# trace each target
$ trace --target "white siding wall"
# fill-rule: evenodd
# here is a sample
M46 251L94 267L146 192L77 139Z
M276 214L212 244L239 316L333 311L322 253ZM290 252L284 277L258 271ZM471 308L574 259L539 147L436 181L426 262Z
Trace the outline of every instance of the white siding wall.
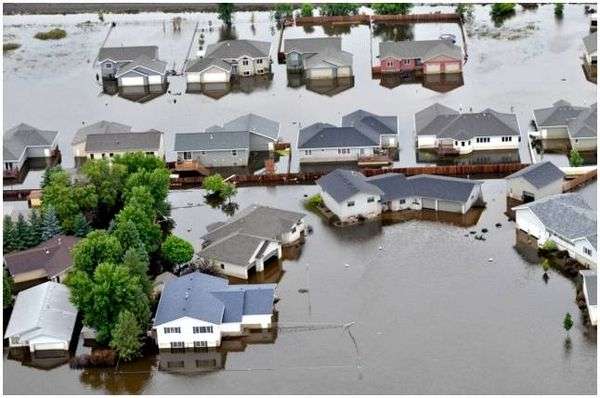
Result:
M320 162L350 162L357 161L360 156L369 156L374 154L374 147L358 147L356 148L343 148L351 150L349 153L343 154L338 153L338 148L310 149L311 150L298 148L299 158L299 162L303 163Z
M373 217L379 215L381 212L381 206L379 202L381 196L362 193L358 193L350 198L340 203L336 202L327 192L321 191L321 195L326 206L343 221L351 219L359 216L368 217ZM369 197L373 197L374 201L370 203L367 201ZM348 207L348 203L354 201L354 206Z
M548 237L548 235L543 224L537 218L529 209L517 209L515 212L515 220L517 228L522 230L537 238L540 244L544 243Z
M171 348L171 342L176 342L183 341L186 347L194 347L194 341L206 341L208 347L216 347L220 345L221 339L221 334L220 325L214 324L200 320L188 317L184 317L179 319L168 322L155 327L157 344L160 349ZM193 333L193 326L213 326L213 333ZM181 327L181 333L164 333L164 327Z
M523 190L534 195L536 200L548 196L562 193L563 180L558 180L544 187L538 189L521 177L516 177L508 180L508 196L518 200L523 200Z
M437 144L436 136L430 135L421 135L417 137L417 144L419 149L435 148Z
M242 326L246 328L257 328L266 329L271 327L272 323L272 314L266 314L262 315L242 315Z
M546 139L565 139L569 138L567 128L565 127L545 127L537 126L540 128L540 132L541 138Z
M291 231L282 235L281 240L283 244L294 242L300 238L302 234L305 230L305 225L304 220L300 220L300 222L296 224L295 228L295 232Z

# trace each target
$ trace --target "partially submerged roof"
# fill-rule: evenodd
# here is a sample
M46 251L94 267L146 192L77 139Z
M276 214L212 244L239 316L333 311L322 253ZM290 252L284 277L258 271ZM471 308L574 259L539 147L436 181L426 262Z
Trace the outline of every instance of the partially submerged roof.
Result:
M328 50L320 52L311 55L306 55L303 61L303 67L306 69L317 68L329 68L333 66L337 67L352 66L353 59L353 55L349 52L341 50Z
M21 340L31 340L41 336L69 342L72 334L77 315L77 310L70 301L70 293L68 287L62 284L53 282L46 282L23 291L18 294L15 303L7 329L4 337L19 336Z
M563 179L565 174L553 163L549 161L545 161L531 165L512 174L506 177L506 179L511 179L521 177L535 187L539 189L549 185L554 182Z
M458 60L462 60L462 48L454 44L449 40L422 40L420 41L388 41L380 42L379 47L380 55L380 59L391 57L402 59L419 59L424 62L430 59L440 56L444 56Z
M30 146L51 148L55 140L58 133L57 131L41 130L24 123L17 125L4 132L3 141L3 162L10 162L18 161L27 149Z
M313 125L307 127L299 131L298 148L304 149L307 148L325 148L348 147L374 147L379 146L380 142L373 137L354 127L336 127L329 125L319 123L317 126Z
M265 117L251 113L243 115L228 122L223 125L222 129L230 131L246 131L264 136L271 139L277 139L279 135L279 123Z
M39 276L51 278L63 272L72 266L72 258L71 251L73 247L81 238L63 235L57 235L51 239L40 244L32 248L22 251L4 255L4 262L11 275L14 277L21 274L39 270L44 272ZM15 278L17 283L19 278Z
M437 103L415 114L415 120L417 135L433 135L439 138L450 138L458 140L467 140L475 137L496 136L511 136L520 135L519 128L516 115L512 114L501 113L489 108L479 113L459 113L454 110L442 106Z
M581 270L580 273L584 280L585 284L584 286L586 290L587 305L592 306L597 306L597 275L596 271L586 270Z
M92 153L107 152L114 152L157 151L161 148L162 132L154 130L149 131L141 132L115 133L99 134L89 134L86 140L85 151Z
M178 152L199 151L211 151L223 150L244 149L248 150L250 144L249 133L246 131L210 131L212 132L190 133L179 133L175 134L175 140L174 151Z
M214 242L200 252L200 256L207 259L214 259L222 262L239 265L249 265L260 248L265 243L265 239L251 235L236 233L227 236L220 240Z
M288 53L293 51L305 54L308 53L317 53L335 50L341 50L341 37L319 37L317 38L284 39L284 52Z
M545 228L562 237L572 241L584 238L587 238L595 248L597 243L596 228L597 222L596 217L596 213L582 197L575 193L568 193L549 196L514 208L514 210L530 209L540 221L544 224Z
M115 77L119 77L131 71L136 71L145 75L148 75L147 70L151 71L161 75L165 74L167 66L167 62L152 58L145 55L140 55L130 62L126 64L121 67Z
M108 134L127 133L131 131L131 126L109 121L103 120L81 128L76 132L74 137L72 141L72 145L79 144L85 142L87 135L92 134Z
M571 119L576 118L580 113L586 109L585 107L575 106L564 100L559 100L554 103L552 107L536 109L533 111L536 123L539 128L552 127L566 127Z
M209 57L222 59L235 58L246 56L253 58L261 58L268 57L270 52L271 43L262 41L250 40L228 40L212 44L207 46L206 52L206 56Z
M211 67L216 67L221 69L227 72L231 72L232 67L229 63L225 62L218 58L210 57L206 57L200 58L194 60L186 66L186 72L201 72Z
M569 135L572 139L583 138L597 138L597 105L595 102L591 107L584 110L575 118L568 121L568 131Z
M383 195L383 191L375 185L369 183L364 175L358 172L344 169L337 169L318 179L317 182L321 189L328 194L339 203L350 198L359 193L370 194L379 196Z
M120 47L103 47L99 49L98 62L102 62L108 59L117 62L132 61L143 55L152 59L158 58L158 46L124 46Z
M376 137L380 135L393 135L397 134L398 121L396 116L380 116L361 109L353 112L342 117L342 127L354 127L366 134Z
M411 184L416 195L420 197L457 202L465 202L470 198L473 188L483 183L483 182L460 178L436 175L428 175L424 174L408 177L407 179Z
M594 32L584 37L583 40L584 45L588 54L592 54L597 52L597 32Z
M276 284L236 285L229 285L227 279L212 276L198 272L194 272L167 282L160 298L154 322L155 327L165 323L185 317L189 317L216 324L232 322L241 322L243 315L266 315L272 313L275 288Z

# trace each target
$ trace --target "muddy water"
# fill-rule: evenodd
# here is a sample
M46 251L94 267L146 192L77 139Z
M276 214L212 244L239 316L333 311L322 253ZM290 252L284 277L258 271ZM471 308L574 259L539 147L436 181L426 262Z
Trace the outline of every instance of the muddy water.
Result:
M479 110L490 107L507 112L514 108L524 133L528 128L533 108L547 106L560 97L585 106L596 100L596 86L585 79L581 67L582 39L588 32L588 17L583 14L583 5L565 5L565 18L559 22L553 17L553 6L542 6L534 11L523 11L519 6L515 16L505 21L501 28L496 28L489 18L489 6L476 6L474 23L467 26L467 46L469 59L464 68L463 85L443 94L419 84L403 84L392 89L381 86L380 81L371 79L370 65L377 55L377 42L387 39L433 39L444 33L453 33L461 44L460 32L455 24L425 24L378 28L371 34L367 26L325 28L298 27L286 29L284 37L341 35L344 48L354 54L355 81L353 86L331 96L310 91L305 85L290 88L284 65L273 64L273 80L266 85L245 88L216 99L200 94L177 95L185 91L185 80L179 76L171 79L170 92L142 104L103 94L95 78L94 60L112 21L117 23L105 43L112 46L154 44L159 46L160 57L169 62L169 68L179 69L186 57L196 24L205 30L205 46L229 36L273 41L272 54L275 61L279 32L268 12L236 13L233 33L223 34L215 14L187 13L178 14L144 13L133 15L106 14L104 23L99 23L96 14L9 16L3 18L5 40L22 43L22 48L4 56L4 129L23 121L42 128L59 130L64 163L68 167L73 165L70 142L74 133L83 124L105 119L131 124L136 130L154 128L166 131L167 158L172 159L173 133L198 131L248 112L254 112L281 122L281 137L295 143L299 128L318 121L339 124L342 115L360 108L383 114L394 114L399 116L401 150L397 165L413 165L417 162L436 163L436 159L423 154L418 158L414 147L413 114L436 101L464 110ZM31 38L37 31L49 29L59 25L68 31L67 39L56 42L44 42ZM488 159L519 159L530 162L524 139L518 154L501 154ZM182 17L181 31L173 32L171 20L176 14ZM449 7L416 7L415 12L445 11ZM298 168L297 162L292 155L292 171ZM195 36L192 55L199 45ZM208 31L210 20L214 24L213 32Z
M4 361L5 393L249 393L532 393L594 393L596 389L596 333L582 324L581 313L574 303L575 291L574 283L551 270L548 284L543 283L541 267L516 250L514 225L503 216L505 184L500 180L489 180L482 187L487 206L473 227L435 221L415 220L383 226L376 222L346 229L334 229L310 212L306 220L314 229L296 259L284 261L281 271L266 270L278 281L278 329L275 334L263 334L248 342L235 343L219 355L190 353L149 356L117 372L70 370L67 365L46 372L9 360ZM197 244L208 223L228 218L222 211L203 204L202 190L172 192L170 196L177 225L175 233ZM301 199L317 190L315 186L241 189L235 199L241 208L255 202L302 211ZM570 347L566 347L562 319L567 311L574 316ZM488 228L487 241L476 241L468 231ZM585 197L595 204L595 183L582 190ZM211 366L211 371L197 373L197 366ZM339 326L354 322L347 330Z

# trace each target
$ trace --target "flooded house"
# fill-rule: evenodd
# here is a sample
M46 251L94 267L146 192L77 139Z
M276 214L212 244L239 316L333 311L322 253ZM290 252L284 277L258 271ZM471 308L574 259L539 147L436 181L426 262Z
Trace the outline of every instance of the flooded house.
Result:
M481 112L468 112L462 113L438 103L436 103L415 114L415 129L417 137L417 149L434 150L440 155L460 155L469 154L475 151L504 150L518 150L520 139L520 130L516 115L511 113L501 113L489 108Z
M531 165L512 174L506 177L508 185L508 189L507 196L521 202L530 202L545 197L562 193L565 173L553 163L549 161L545 161Z
M596 256L597 246L597 227L596 212L580 195L573 193L565 193L546 197L513 208L515 214L516 228L534 237L541 248L547 241L553 241L559 249L568 251L570 257L595 270L597 262Z
M193 272L167 282L160 299L153 325L153 333L159 349L184 350L188 348L198 349L219 347L223 337L244 335L247 330L271 328L276 284L229 285L228 280L198 272Z
M594 78L597 76L597 32L593 32L583 38L584 50L584 66L591 77Z
M327 123L316 123L299 130L298 141L299 163L344 162L372 162L384 164L389 164L391 160L387 151L398 147L398 122L396 116L381 116L362 110L358 110L342 117L342 126L338 127Z
M582 106L574 106L570 103L564 100L559 100L552 105L552 107L536 109L533 111L535 124L538 130L540 138L545 140L556 139L568 140L571 147L580 151L595 151L597 146L597 104L595 103L588 107Z
M142 152L148 155L153 155L164 159L164 152L163 133L156 130L149 130L140 132L116 132L108 133L88 134L85 138L85 144L83 151L83 157L91 159L110 159L115 156L133 152Z
M100 66L102 79L117 81L119 87L138 86L151 86L164 85L166 82L166 73L167 63L159 59L157 46L125 46L121 47L102 47L99 51L97 61Z
M131 126L110 121L103 120L98 122L88 125L77 130L71 142L72 152L76 160L79 158L87 158L88 156L85 150L88 135L101 134L106 134L129 133L132 128Z
M80 238L60 234L32 248L17 252L9 253L4 255L4 265L13 279L16 289L19 290L46 281L63 282L72 266L73 260L71 252L74 246L79 242Z
M598 316L597 311L597 275L596 271L585 270L581 270L580 272L582 279L582 288L584 295L586 306L589 316L591 324L595 326L597 325Z
M179 133L175 134L174 150L177 154L177 167L181 169L192 168L196 165L200 167L224 167L247 166L252 152L260 152L273 151L275 143L279 140L279 123L264 117L254 114L246 114L228 122L221 126L217 125L207 128L205 132L189 133Z
M346 51L342 50L342 41L340 37L320 37L318 38L285 39L284 44L285 61L288 72L297 73L301 73L307 80L318 79L326 79L347 78L353 76L353 55Z
M4 337L8 339L10 348L27 348L31 353L43 351L68 351L70 346L78 311L70 301L70 291L66 285L50 281L23 291L17 295L12 313Z
M197 256L212 263L215 268L223 274L247 280L250 272L263 272L268 261L282 259L282 247L297 242L304 236L305 228L304 220L305 214L266 206L252 205L239 212L226 222L213 223L207 227L207 233L202 238L202 248Z
M25 177L30 169L38 169L52 166L60 161L60 154L57 141L58 131L42 130L24 123L22 123L5 131L3 138L3 178L4 182L21 182Z
M348 222L363 218L375 218L385 211L420 210L425 209L463 214L482 202L481 182L466 179L431 175L421 175L406 177L402 174L390 173L367 177L356 171L338 169L320 178L317 183L321 189L321 196L326 207L330 210L343 222Z
M461 47L456 45L450 40L422 40L420 41L386 41L379 43L379 48L380 70L382 74L410 72L419 71L426 75L433 74L449 74L462 72L462 62L463 56Z

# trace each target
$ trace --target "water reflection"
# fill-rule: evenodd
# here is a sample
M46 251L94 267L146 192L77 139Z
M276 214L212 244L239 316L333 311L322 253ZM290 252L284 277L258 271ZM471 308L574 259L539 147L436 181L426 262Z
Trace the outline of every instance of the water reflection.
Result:
M418 163L434 163L438 165L456 165L479 164L510 163L520 162L519 150L486 151L476 151L470 154L459 156L439 156L435 151L417 150L416 155L416 159Z
M405 72L403 73L390 73L375 75L372 78L380 80L380 85L387 88L392 89L402 85L413 84L420 84L424 87L436 92L445 93L451 91L464 85L463 74L461 73L427 75L418 75L414 72Z
M461 227L470 227L477 224L485 208L476 208L474 207L464 214L450 212L429 210L425 209L417 211L408 210L395 212L386 212L382 213L382 221L383 225L391 225L396 223L416 220L419 221L428 221L449 224Z
M134 86L118 87L117 82L113 80L104 80L102 93L112 96L117 95L122 98L126 99L133 102L142 103L148 102L166 93L168 88L168 83L160 85Z
M414 40L414 24L410 24L394 23L388 22L385 24L373 24L373 36L378 37L383 41L410 41Z
M49 370L67 363L70 357L69 352L62 350L46 350L33 352L30 352L28 348L10 348L7 359L21 362L22 365L45 370Z
M203 94L214 99L219 99L230 93L241 93L250 94L256 91L266 91L271 88L273 80L273 73L268 74L243 77L233 77L231 82L223 83L188 83L186 87L186 93L193 94Z
M156 359L153 355L148 355L132 362L120 364L118 368L91 368L83 370L79 375L79 379L81 383L90 387L95 390L102 390L112 394L139 394L144 391L151 379L150 375L155 367Z
M532 139L532 145L539 158L543 158L545 155L560 154L568 156L572 147L569 139ZM581 151L579 152L582 157L585 165L597 165L597 151Z
M288 87L293 88L297 88L305 86L307 90L314 92L318 94L325 95L332 97L353 87L355 83L354 77L348 77L332 79L305 79L302 74L294 73L288 73Z
M237 40L238 36L236 30L235 25L231 25L229 26L225 24L224 24L220 27L219 32L219 37L218 41Z

